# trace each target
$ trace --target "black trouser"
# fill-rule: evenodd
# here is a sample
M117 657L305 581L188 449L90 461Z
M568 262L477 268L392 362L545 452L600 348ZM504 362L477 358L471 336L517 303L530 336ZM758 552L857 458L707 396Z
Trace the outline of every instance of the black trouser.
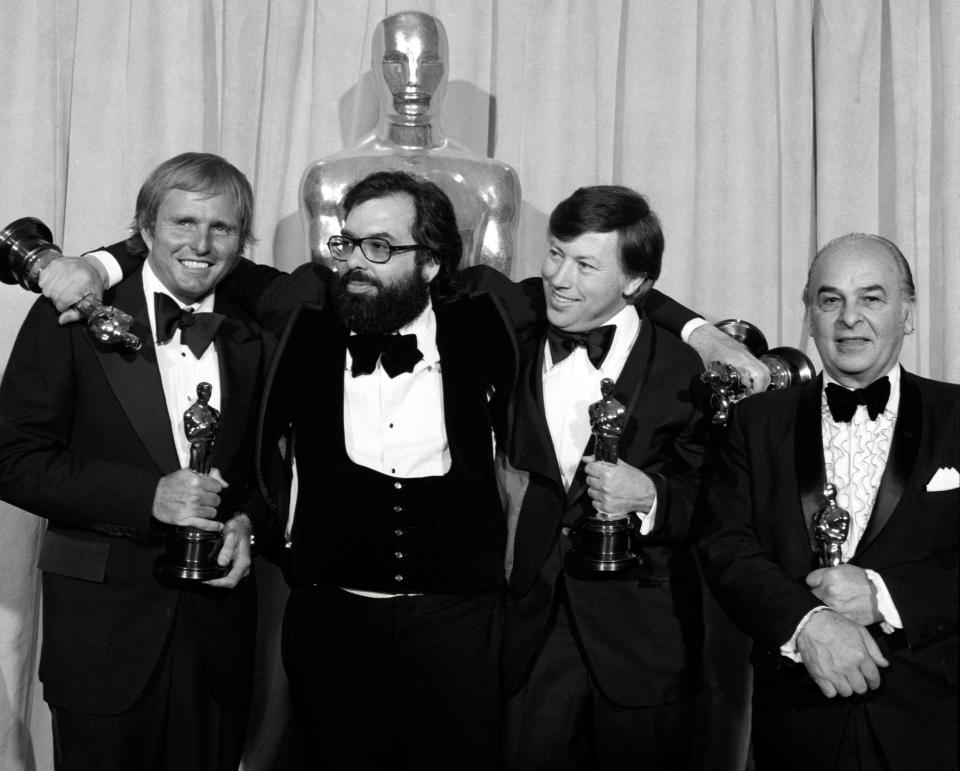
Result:
M284 620L283 656L291 691L295 723L308 769L471 769L489 771L497 766L501 709L498 662L502 624L501 594L488 592L373 599L329 588L295 588L291 593Z
M196 632L182 603L176 612L173 626L157 667L141 696L130 710L118 715L89 715L52 707L55 760L56 771L235 771L240 763L248 717L248 706L236 711L224 710L212 695L200 658Z
M614 704L601 693L594 682L564 602L558 598L555 602L552 626L524 685L507 702L504 744L504 766L507 771L590 771L631 769L688 771L691 762L693 703L690 699L663 705L633 708Z

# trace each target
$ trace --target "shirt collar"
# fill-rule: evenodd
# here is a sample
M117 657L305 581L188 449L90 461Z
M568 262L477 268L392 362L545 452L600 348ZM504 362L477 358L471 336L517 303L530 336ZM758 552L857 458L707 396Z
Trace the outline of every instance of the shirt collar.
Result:
M397 334L414 334L417 338L417 345L424 358L416 365L416 369L437 364L440 360L436 339L437 322L435 313L432 307L432 301L428 298L427 303L422 312L413 320L399 329ZM345 368L349 370L352 366L352 356L347 349L345 360ZM351 336L357 333L350 331Z
M898 414L900 395L901 368L898 361L886 374L890 382L890 394L885 408L883 414L894 417ZM823 386L821 397L821 404L822 410L829 414L825 393L827 384L833 383L842 387L847 388L833 378L824 369L823 374Z
M213 312L215 303L215 294L213 290L198 303L188 305L183 303L170 292L152 269L148 261L144 261L142 272L143 285L150 327L155 341L157 333L156 326L154 294L159 293L165 294L172 298L181 308L191 308L196 312Z
M640 317L634 305L628 304L607 321L597 325L597 328L610 325L615 327L614 337L604 361L604 365L609 361L617 359L625 349L628 354L638 334L640 326ZM549 345L545 344L544 365L544 372L550 370L554 365Z

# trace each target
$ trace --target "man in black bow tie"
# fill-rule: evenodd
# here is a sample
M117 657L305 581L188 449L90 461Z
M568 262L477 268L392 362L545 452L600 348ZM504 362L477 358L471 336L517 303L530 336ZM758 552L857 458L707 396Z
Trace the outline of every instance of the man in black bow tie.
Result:
M709 498L713 521L701 547L706 574L723 605L754 639L754 752L758 769L952 769L957 764L957 528L959 503L956 466L960 451L960 387L908 374L898 363L904 336L914 332L916 300L910 267L896 245L877 235L849 234L828 243L814 258L803 294L810 331L825 368L821 377L807 384L745 401L735 412ZM823 490L828 483L837 487L837 505L850 514L839 567L819 567L816 515L827 506Z
M623 186L583 187L557 206L550 217L548 250L539 277L518 285L537 320L521 338L522 367L510 443L501 460L501 483L507 497L510 533L507 561L509 580L503 661L507 696L506 767L513 769L690 768L692 697L697 686L702 631L699 579L691 548L691 534L706 424L690 399L689 382L703 369L696 352L651 319L644 310L645 298L660 274L663 238L658 220L642 196ZM571 560L572 527L593 510L630 516L640 563L620 573L593 573ZM599 400L604 378L616 381L613 396L626 408L616 464L593 461L589 406ZM506 308L524 307L522 301L502 293Z
M108 292L104 299L134 316L132 329L144 344L137 353L91 340L81 324L58 328L53 305L39 299L23 324L0 388L0 497L49 520L38 567L43 571L44 624L39 676L52 713L58 769L103 768L236 769L241 757L251 692L256 594L249 574L251 518L267 512L255 489L252 460L257 408L266 358L257 326L214 290L235 266L252 233L253 195L245 175L217 155L186 153L162 163L149 175L138 196L131 248L147 256L142 268ZM162 583L153 574L163 534L181 525L224 534L218 558L228 574L200 585ZM183 419L201 381L212 384L211 404L222 413L210 476L191 472Z

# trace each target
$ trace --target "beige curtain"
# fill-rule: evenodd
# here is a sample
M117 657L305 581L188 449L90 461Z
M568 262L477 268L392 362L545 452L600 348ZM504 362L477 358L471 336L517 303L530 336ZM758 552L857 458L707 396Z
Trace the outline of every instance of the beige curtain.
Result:
M413 7L439 16L449 32L451 63L443 123L447 133L481 154L493 155L517 168L525 193L515 277L536 274L547 216L555 203L581 184L624 183L645 192L664 222L667 243L661 287L712 319L738 316L757 323L772 343L807 348L799 299L809 259L819 244L848 230L877 231L899 243L915 271L920 303L919 330L907 343L903 364L920 374L958 382L960 375L960 9L954 0L386 0L0 0L0 170L0 226L27 214L47 221L66 251L74 253L124 236L138 187L152 166L183 150L207 150L224 155L250 176L257 195L255 260L292 268L306 253L297 207L298 180L308 162L338 151L372 128L377 111L368 76L371 35L377 21L389 13ZM0 503L0 768L52 768L48 721L35 678L38 645L36 552L41 522ZM249 769L267 768L279 736L268 718L283 708L282 674L275 669L260 673L265 687L255 712ZM17 287L0 287L0 369L31 298ZM268 574L266 632L275 625L283 595L275 574Z

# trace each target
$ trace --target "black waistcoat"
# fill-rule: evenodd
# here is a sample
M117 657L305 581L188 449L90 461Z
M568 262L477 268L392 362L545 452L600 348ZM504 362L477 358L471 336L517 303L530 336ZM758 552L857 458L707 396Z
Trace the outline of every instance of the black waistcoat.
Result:
M343 432L343 373L344 336L329 358L331 365L313 373L323 381L314 387L315 398L304 400L294 421L299 487L290 554L290 577L294 584L314 583L372 591L440 593L496 588L502 584L506 524L495 481L487 389L491 381L486 358L477 355L477 337L453 315L438 310L437 346L440 352L446 428L452 464L445 476L408 479L390 476L353 463L346 454Z

